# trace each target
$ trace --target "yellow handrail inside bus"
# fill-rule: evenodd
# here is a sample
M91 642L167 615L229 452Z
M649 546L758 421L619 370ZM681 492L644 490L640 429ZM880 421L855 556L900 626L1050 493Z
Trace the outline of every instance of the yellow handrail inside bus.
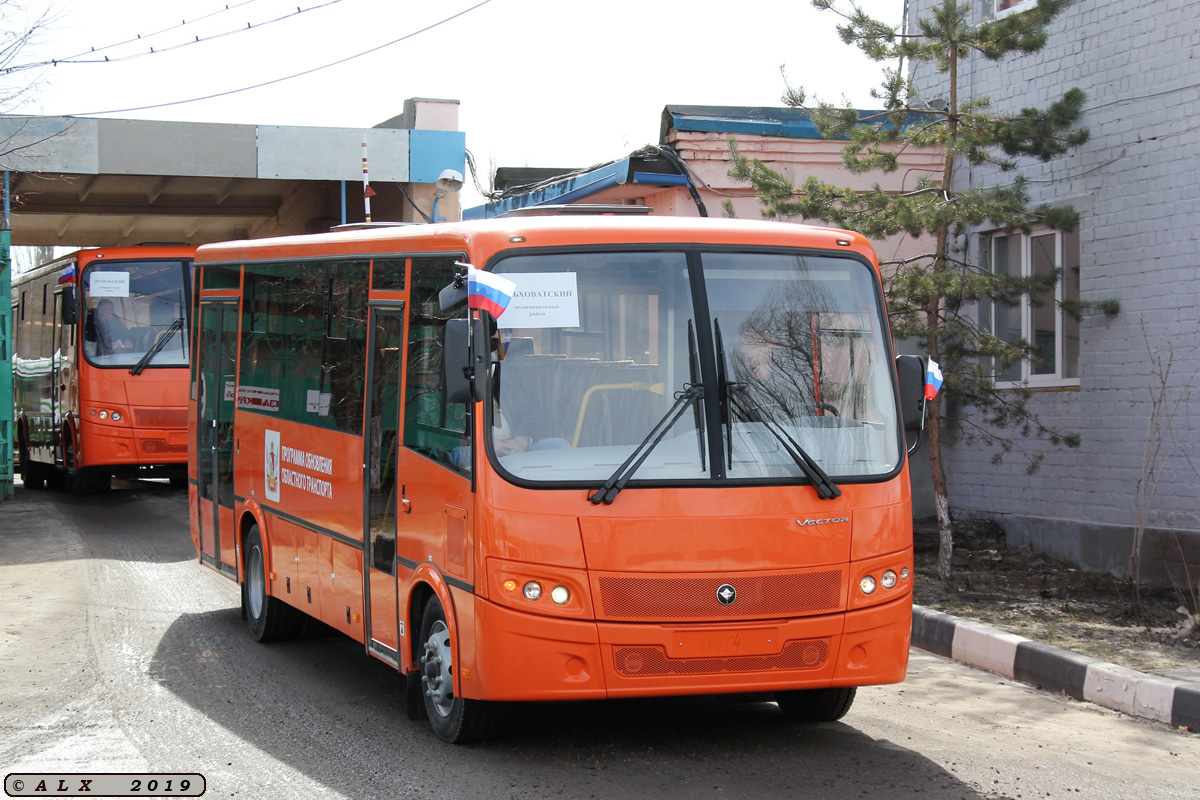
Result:
M609 384L596 385L589 388L582 399L581 406L572 442L572 447L577 447L580 437L588 403L592 394L597 391L620 390L637 390L650 391L661 395L665 394L665 383L661 382L653 384L642 382L630 382L632 383Z

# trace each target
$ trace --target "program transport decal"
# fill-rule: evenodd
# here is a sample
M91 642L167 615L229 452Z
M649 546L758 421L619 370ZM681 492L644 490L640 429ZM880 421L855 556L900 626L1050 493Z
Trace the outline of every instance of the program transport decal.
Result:
M279 431L266 430L264 446L264 477L265 493L268 500L276 502L280 501L280 435Z
M333 483L327 476L332 476L334 463L332 458L283 444L279 432L269 430L265 432L264 455L264 470L266 499L276 502L280 501L282 484L325 499L333 499Z

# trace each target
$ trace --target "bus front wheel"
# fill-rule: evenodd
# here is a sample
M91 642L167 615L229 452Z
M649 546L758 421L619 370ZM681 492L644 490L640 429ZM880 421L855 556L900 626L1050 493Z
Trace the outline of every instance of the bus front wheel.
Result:
M303 625L305 615L295 608L268 594L264 550L261 534L258 525L252 525L247 533L244 546L245 560L242 594L243 611L253 638L261 642L291 638L297 634Z
M853 703L856 693L856 687L833 687L835 688L775 692L776 702L786 718L799 722L830 722L839 720L848 712Z
M451 743L464 743L488 738L494 733L496 719L496 706L483 701L465 699L453 694L454 650L444 610L436 597L431 597L424 608L419 641L421 649L418 658L421 690L431 726L439 738Z

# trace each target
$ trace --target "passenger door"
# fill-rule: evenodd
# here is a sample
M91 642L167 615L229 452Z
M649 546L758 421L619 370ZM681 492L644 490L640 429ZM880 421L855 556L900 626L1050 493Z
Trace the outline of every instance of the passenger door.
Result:
M199 308L199 365L197 397L197 468L202 562L236 577L236 537L233 529L233 466L234 452L233 431L236 389L238 317L236 300L213 300L203 299Z
M369 309L369 359L367 377L369 389L366 399L364 445L364 531L366 574L364 585L368 648L373 655L398 666L398 622L396 552L397 516L404 511L398 494L397 465L404 348L404 326L403 303L397 302L386 306L374 306Z
M442 354L444 325L448 319L466 317L466 307L443 313L438 306L438 291L454 279L456 257L412 258L403 419L403 445L398 454L399 501L406 512L399 516L396 547L399 567L411 571L424 561L431 561L449 584L468 592L474 591L474 540L472 528L473 504L471 469L476 456L472 454L471 418L466 404L446 403Z

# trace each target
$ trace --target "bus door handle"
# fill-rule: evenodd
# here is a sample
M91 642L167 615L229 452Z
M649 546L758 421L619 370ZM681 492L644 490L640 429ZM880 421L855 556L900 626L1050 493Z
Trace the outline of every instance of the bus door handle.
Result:
M400 507L403 513L410 514L412 510L412 502L406 498L406 485L402 484L401 488Z

